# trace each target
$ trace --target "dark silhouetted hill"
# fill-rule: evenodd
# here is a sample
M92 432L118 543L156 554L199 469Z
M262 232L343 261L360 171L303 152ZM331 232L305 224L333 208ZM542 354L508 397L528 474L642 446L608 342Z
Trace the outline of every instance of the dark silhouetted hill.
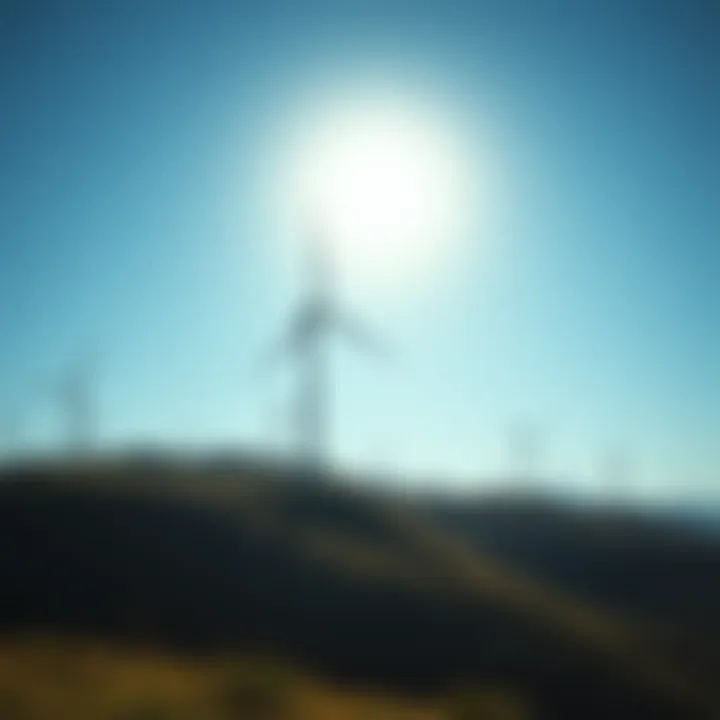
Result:
M436 497L423 503L422 511L433 521L474 547L570 593L573 597L590 601L631 619L635 626L640 626L686 663L691 663L709 678L720 676L720 544L708 533L691 533L689 523L677 521L669 514L634 511L630 509L593 507L564 507L556 503L524 503L505 498L453 501Z
M386 686L412 693L439 692L477 678L510 684L531 700L541 718L675 718L712 717L715 693L673 656L658 653L645 629L591 601L601 593L572 593L573 584L538 563L536 573L531 558L509 552L511 530L495 528L497 554L485 536L438 507L431 511L327 482L302 480L259 466L238 471L227 464L168 466L158 462L127 464L26 469L8 474L0 484L0 623L9 631L26 628L157 643L185 652L206 654L241 648L277 654L336 679ZM516 517L518 538L535 531L532 518ZM497 538L506 537L504 550Z

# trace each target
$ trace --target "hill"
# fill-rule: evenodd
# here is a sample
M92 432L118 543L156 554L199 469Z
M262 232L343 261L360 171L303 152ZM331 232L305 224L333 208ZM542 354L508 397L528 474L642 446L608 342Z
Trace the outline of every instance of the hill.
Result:
M437 702L412 701L387 694L347 690L333 686L298 670L263 659L244 657L222 657L210 659L179 658L149 647L132 647L57 637L34 636L7 640L0 644L0 716L5 720L234 720L241 718L256 720L406 720L455 720L454 699ZM518 703L501 695L498 689L487 689L479 702L486 708L514 708ZM523 716L516 714L507 720L523 720Z
M671 653L680 657L710 680L720 674L720 544L708 534L689 532L687 525L666 514L605 507L563 507L555 503L523 503L502 498L455 501L436 497L420 504L428 518L481 552L485 552L580 599L599 605L625 617L637 627L641 627Z
M0 538L4 551L0 559L0 623L9 631L27 628L162 646L195 658L239 650L282 657L335 682L369 685L411 695L437 695L476 680L512 687L532 705L538 718L671 718L714 717L715 692L673 657L659 653L642 627L530 572L465 541L415 506L333 483L299 479L258 467L251 469L154 466L146 469L118 465L17 470L0 484Z

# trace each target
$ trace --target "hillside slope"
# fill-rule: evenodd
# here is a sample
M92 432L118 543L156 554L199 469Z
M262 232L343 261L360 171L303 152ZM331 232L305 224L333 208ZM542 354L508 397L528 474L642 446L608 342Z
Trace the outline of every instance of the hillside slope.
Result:
M0 485L0 538L4 551L0 559L0 620L6 628L41 626L95 636L133 638L172 646L185 651L208 653L231 648L256 649L287 657L330 677L388 686L412 693L439 691L478 677L510 684L532 700L540 718L712 717L715 698L680 669L657 656L623 622L526 577L432 526L409 508L334 485L296 481L250 473L152 470L146 474L102 467L94 470L34 471L8 478Z
M609 609L643 628L686 664L691 662L710 679L720 675L720 544L701 534L688 532L683 526L661 515L641 514L629 510L595 507L580 509L549 504L531 503L497 497L453 502L439 497L421 504L421 510L429 520L473 547L569 593Z

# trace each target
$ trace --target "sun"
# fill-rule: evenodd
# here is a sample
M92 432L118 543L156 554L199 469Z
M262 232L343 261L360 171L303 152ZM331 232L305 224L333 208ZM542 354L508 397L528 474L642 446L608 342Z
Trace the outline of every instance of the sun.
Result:
M295 157L293 193L304 213L321 227L335 259L345 273L355 279L397 286L420 280L437 269L439 263L450 254L468 210L467 193L468 184L462 155L451 139L428 115L399 106L370 103L339 110L316 122L311 133L302 139L301 150Z

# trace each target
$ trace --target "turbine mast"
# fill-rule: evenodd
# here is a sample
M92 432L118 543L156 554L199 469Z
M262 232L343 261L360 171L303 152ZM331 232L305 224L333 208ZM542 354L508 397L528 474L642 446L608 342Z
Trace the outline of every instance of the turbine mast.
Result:
M527 421L513 421L507 429L507 438L509 454L509 462L510 468L509 477L514 486L515 491L526 492L537 491L540 478L540 470L539 465L542 446L541 436L538 426Z
M309 470L314 472L322 469L326 439L327 413L327 389L326 366L322 344L322 328L318 324L307 337L300 360L302 364L298 403L298 417L301 454Z
M92 380L89 368L85 366L79 366L70 372L62 388L67 415L68 429L68 439L70 451L79 456L87 455L91 450L94 432L95 419L93 411Z
M325 334L329 331L333 314L329 279L330 273L326 248L322 246L319 238L313 238L309 247L309 273L310 283L309 294L301 314L300 327L300 358L301 368L298 404L298 415L300 450L304 462L311 473L320 473L323 469L327 441L329 388L323 342Z

